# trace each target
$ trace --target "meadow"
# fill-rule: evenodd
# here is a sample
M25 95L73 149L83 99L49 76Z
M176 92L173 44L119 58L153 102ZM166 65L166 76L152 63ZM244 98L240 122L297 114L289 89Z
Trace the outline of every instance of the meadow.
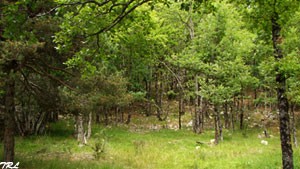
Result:
M16 161L20 162L19 169L36 169L40 168L47 169L118 169L218 169L240 169L244 168L251 169L272 169L281 168L281 154L279 133L276 131L271 132L272 137L268 138L258 138L262 133L262 129L228 130L224 130L224 140L217 145L211 144L210 141L214 136L213 130L207 130L202 134L198 135L193 133L190 128L186 127L181 130L163 129L152 130L150 129L133 129L126 125L112 126L105 127L100 125L93 125L93 134L87 145L79 145L72 135L73 129L70 121L63 120L51 125L48 133L42 136L33 136L24 138L20 137L16 137ZM300 152L299 148L294 148L294 160L295 168L300 168ZM266 140L268 145L261 144L261 140ZM196 143L201 141L203 144Z

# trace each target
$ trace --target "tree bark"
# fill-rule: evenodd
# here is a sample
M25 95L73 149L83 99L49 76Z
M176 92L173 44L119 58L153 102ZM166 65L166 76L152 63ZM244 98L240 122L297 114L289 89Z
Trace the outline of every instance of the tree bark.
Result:
M179 94L179 108L178 117L178 121L179 129L181 129L182 125L182 120L181 118L184 113L184 100L183 95L184 97L182 89L180 89Z
M290 127L289 116L289 111L288 113L289 106L287 97L286 92L286 79L285 75L281 72L280 72L278 66L276 69L277 97L279 114L280 128L281 147L282 151L282 161L283 169L290 169L294 168L293 163L293 153L291 141ZM274 53L274 57L279 63L283 56L282 51L279 45L280 45L281 39L280 35L281 31L281 27L278 23L279 17L278 13L274 12L274 14L271 20L272 24L272 38Z
M14 152L15 142L14 138L15 132L15 119L14 121L15 115L15 104L14 100L15 94L15 84L14 73L12 70L10 73L9 71L6 81L6 86L5 105L5 113L4 117L5 122L4 135L4 157L3 161L8 162L13 162L14 160Z
M160 71L160 67L159 65L156 71L156 80L155 84L156 94L155 102L157 110L157 119L158 117L159 121L162 121L163 120L161 116L162 114L162 82L160 80L160 75L161 75Z
M152 113L152 105L151 101L152 103L151 98L151 80L146 80L146 85L147 95L146 93L147 101L147 108L146 115L147 117L151 115Z
M241 94L241 101L239 110L240 112L240 129L242 130L244 126L243 121L244 123L244 101L243 94Z
M83 120L83 116L80 112L77 116L76 120L78 121L76 122L77 128L77 141L82 144L86 144L86 142L84 130Z
M228 112L228 104L227 100L224 104L224 116L225 128L228 129L229 129L230 125L230 118Z
M214 120L215 134L214 143L217 145L218 144L220 135L219 134L219 117L217 108L215 105L214 110Z
M298 146L297 138L296 134L297 136L295 121L295 104L292 104L291 107L291 112L292 120L291 118L292 122L291 120L291 126L293 138L293 142L295 147L297 148Z
M199 92L199 85L198 80L196 75L195 80L195 95L196 93L195 100L195 105L193 125L193 129L195 133L198 133L196 134L202 133L202 124L201 126L202 120L202 116L200 108L202 105L199 104L203 102L200 101Z
M88 140L91 136L92 130L92 112L90 112L89 115L88 121L88 125L87 138Z

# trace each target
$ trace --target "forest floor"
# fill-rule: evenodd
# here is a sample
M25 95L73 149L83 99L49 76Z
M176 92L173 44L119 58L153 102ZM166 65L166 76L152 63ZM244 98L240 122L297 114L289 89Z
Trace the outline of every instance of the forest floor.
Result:
M193 133L191 128L184 125L183 129L179 130L172 124L166 128L162 121L154 125L152 123L155 117L144 118L138 118L134 116L130 125L122 125L105 127L98 125L93 125L93 134L87 145L79 145L72 135L73 131L73 124L72 120L60 120L59 122L51 124L49 132L42 136L33 136L24 138L20 137L16 137L16 161L20 162L19 169L34 169L88 169L92 168L99 169L206 169L272 169L281 168L281 155L280 140L278 130L269 130L271 138L263 138L263 129L247 127L245 130L224 130L224 140L217 145L209 143L214 137L214 130L208 129L202 134L198 135ZM294 160L295 168L300 168L300 148L294 148ZM267 145L261 143L263 140L268 141ZM205 144L198 144L199 141ZM1 143L0 147L4 147Z

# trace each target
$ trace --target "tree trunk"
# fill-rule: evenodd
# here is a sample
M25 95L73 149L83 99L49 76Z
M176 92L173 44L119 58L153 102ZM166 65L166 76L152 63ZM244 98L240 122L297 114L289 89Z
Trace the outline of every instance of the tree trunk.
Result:
M109 123L108 110L109 112L108 108L104 108L104 114L105 118L104 116L105 120L104 118L105 124L106 127Z
M195 100L195 105L193 125L193 131L198 134L201 133L202 133L202 124L201 126L202 120L202 116L200 108L202 106L198 104L200 104L199 91L199 87L198 78L196 75L195 80L195 95L196 93Z
M296 134L297 135L296 131L295 118L295 112L294 114L295 110L295 104L292 104L291 107L291 115L292 117L291 122L291 126L293 138L293 142L295 147L297 148L298 146L297 138Z
M180 89L179 94L179 107L178 118L178 122L179 128L180 130L182 126L182 122L181 117L184 113L184 102L183 93L182 89Z
M92 130L92 112L90 112L89 115L88 121L88 125L87 138L88 140L91 136Z
M230 118L228 112L228 105L227 100L224 104L224 116L225 128L228 129L229 129L230 125Z
M96 114L96 124L100 124L100 115L98 111Z
M290 127L289 120L289 115L288 111L289 107L288 101L286 93L286 79L285 75L281 72L280 72L278 66L276 69L276 84L277 82L276 88L277 92L278 108L279 112L280 130L281 145L282 153L282 161L283 169L290 169L294 168L293 163L293 153L291 141ZM271 20L272 22L272 39L274 51L274 57L279 63L282 58L283 60L283 55L281 50L280 47L280 38L281 28L279 24L278 23L279 17L278 13L274 12L274 14Z
M14 121L15 115L15 104L14 100L15 94L15 86L14 73L12 70L8 75L6 81L6 85L5 104L5 113L4 117L5 122L4 135L4 157L3 161L6 162L13 162L14 160L14 152L15 142L14 138L15 132L15 119Z
M244 126L243 121L244 123L244 102L243 93L241 94L241 98L240 109L239 107L240 111L239 109L240 113L240 129L242 130Z
M180 77L177 79L179 80L178 83L179 99L179 109L178 116L179 114L178 119L179 129L181 129L182 125L182 115L186 114L185 113L185 109L184 96L184 90L183 86L180 85L184 83L184 75L182 75L180 70L179 69L179 73L178 73Z
M214 108L214 114L215 130L215 144L218 144L221 139L221 141L223 140L222 125L220 119L220 113L217 105L215 105Z
M160 74L159 70L160 72L159 67L161 66L159 66L156 71L156 84L155 82L156 95L155 102L157 110L157 119L158 117L159 121L162 121L163 120L161 116L162 114L162 82L160 80Z
M80 113L78 114L76 120L77 118L76 126L77 124L77 141L82 144L86 144L86 142L84 130L83 119L83 115Z
M147 107L146 116L150 116L152 113L152 105L151 101L152 103L151 98L151 80L147 80L146 83L146 87L147 93L146 95L148 103L147 102Z
M230 108L231 116L231 123L232 131L236 130L235 129L235 125L234 122L235 124L234 115L234 106L235 100L232 104L231 102Z
M127 123L128 125L131 121L131 112L129 110L127 117L126 125Z
M214 143L217 145L218 144L220 135L219 134L219 117L217 108L215 105L214 110L214 120L215 134Z

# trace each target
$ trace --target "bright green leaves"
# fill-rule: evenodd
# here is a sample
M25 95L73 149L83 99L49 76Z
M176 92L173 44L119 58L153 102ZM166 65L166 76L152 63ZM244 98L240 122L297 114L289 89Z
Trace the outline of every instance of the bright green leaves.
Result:
M199 19L195 28L195 37L190 44L181 54L181 56L176 56L182 66L190 68L196 71L199 77L200 85L201 86L200 95L215 104L221 104L230 99L234 96L240 94L243 89L244 88L251 85L256 82L255 78L251 77L250 68L246 63L251 56L253 52L255 45L253 42L256 36L247 30L241 16L236 8L232 5L225 2L217 2L212 3L215 9L213 13L205 14Z
M299 25L300 21L300 7L296 13L290 18L286 25L284 25L282 33L283 35L280 43L282 44L281 46L283 50L285 57L279 61L279 71L281 71L287 77L298 77L300 74L300 39L299 41L300 33L300 29Z

